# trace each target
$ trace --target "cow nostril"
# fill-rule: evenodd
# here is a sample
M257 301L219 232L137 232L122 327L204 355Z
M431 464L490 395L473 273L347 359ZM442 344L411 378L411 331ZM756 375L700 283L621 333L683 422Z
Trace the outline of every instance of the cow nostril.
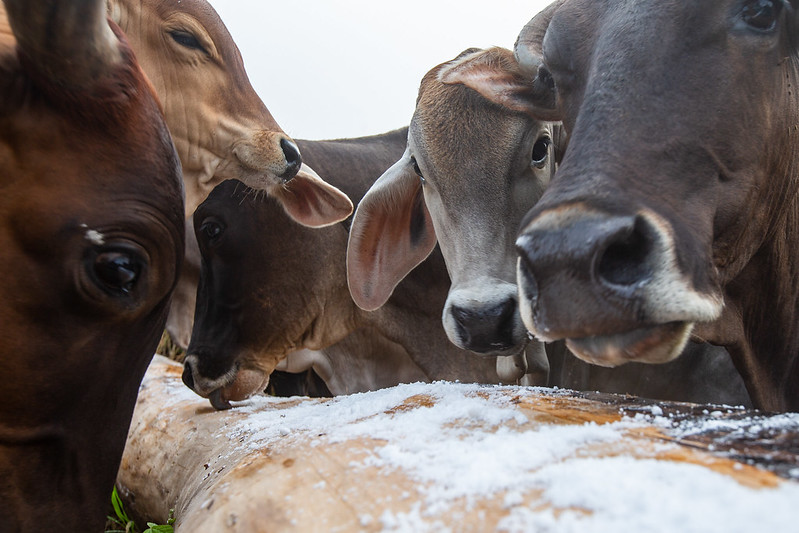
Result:
M280 177L285 181L289 181L296 175L300 168L302 163L301 155L297 146L293 142L286 138L281 138L280 145L283 151L286 162L286 170Z
M634 223L615 234L610 240L601 255L597 264L597 276L606 283L617 286L632 286L646 281L652 277L652 271L649 258L653 248L653 238L652 231L641 217L635 217Z
M472 321L473 314L466 309L456 306L452 306L451 313L454 319L460 339L465 346L471 345L471 330L470 325Z
M193 372L190 365L187 361L184 365L184 369L182 375L182 380L185 385L192 390L194 390L194 385Z

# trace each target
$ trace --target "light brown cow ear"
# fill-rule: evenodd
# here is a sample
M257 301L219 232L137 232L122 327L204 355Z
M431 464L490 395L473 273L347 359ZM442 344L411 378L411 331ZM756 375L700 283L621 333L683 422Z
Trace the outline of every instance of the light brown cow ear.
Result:
M414 170L410 152L406 151L402 158L384 173L369 190L357 207L350 232L347 253L347 276L351 295L354 301L360 308L371 311L380 307L388 300L397 284L432 252L437 242L430 215L425 204L420 178Z
M349 217L353 210L353 205L350 199L340 190L321 179L316 172L303 163L300 171L286 185L270 188L269 193L277 199L291 218L302 225L315 228L327 226L340 222Z
M490 101L514 111L524 113L540 120L556 120L554 86L544 86L537 80L524 75L510 50L499 48L492 48L467 54L463 54L457 59L443 65L439 71L438 80L445 84L462 84L474 90Z

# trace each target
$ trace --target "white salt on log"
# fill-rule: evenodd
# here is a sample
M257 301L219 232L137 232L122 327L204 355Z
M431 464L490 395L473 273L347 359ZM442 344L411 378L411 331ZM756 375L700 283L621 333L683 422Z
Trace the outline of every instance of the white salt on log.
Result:
M782 476L730 458L736 452L728 436L765 429L794 437L799 430L799 415L761 416L734 409L673 404L655 405L607 395L579 395L546 389L441 383L404 385L386 390L328 399L256 397L220 413L181 384L181 366L156 356L142 385L117 484L135 513L163 523L174 507L178 532L383 531L637 531L658 532L788 530L794 527L799 488L799 468L790 469L796 456L782 449ZM703 436L709 432L718 437L710 443Z

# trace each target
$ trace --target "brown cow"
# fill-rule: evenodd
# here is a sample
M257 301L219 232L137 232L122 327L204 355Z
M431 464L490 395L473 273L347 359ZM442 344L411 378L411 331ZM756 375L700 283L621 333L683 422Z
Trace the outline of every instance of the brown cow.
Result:
M289 352L305 348L322 351L331 366L343 367L329 347L341 341L351 344L346 350L340 345L331 349L355 353L377 369L405 362L403 374L372 374L373 381L357 367L337 371L346 392L391 385L407 380L434 379L498 382L493 360L479 358L450 344L439 322L449 284L441 254L436 252L401 283L386 306L375 312L364 312L354 304L347 289L345 263L348 228L345 223L312 231L290 221L271 199L257 200L232 184L222 184L195 213L195 227L203 259L194 329L185 364L184 381L196 392L210 398L218 409L263 389L270 373ZM379 136L337 141L298 141L305 158L352 198L359 200L376 178L404 152L407 136L407 128ZM335 384L327 380L332 392L337 392ZM363 340L347 338L353 332Z
M216 185L229 178L236 178L254 187L263 187L266 178L268 192L280 200L292 218L310 226L328 225L344 219L352 212L352 205L348 198L324 182L311 169L299 167L299 151L293 140L286 136L251 86L238 49L223 22L206 0L108 0L109 14L125 32L144 70L152 81L164 106L166 119L181 159L186 191L186 216L190 217L196 208ZM191 219L187 223L186 257L167 322L167 330L176 343L185 349L190 339L200 262Z
M108 0L109 13L124 31L163 103L165 115L183 166L186 195L186 216L190 216L213 188L226 179L239 179L251 187L265 190L279 200L291 217L303 224L314 227L335 223L350 215L352 203L334 188L321 181L315 173L301 170L301 155L295 143L283 132L251 86L239 51L219 16L206 0Z
M443 316L444 328L455 345L475 351L502 353L501 348L519 351L528 341L518 313L515 241L521 219L540 197L554 168L558 144L563 142L559 125L530 119L498 89L527 83L509 50L494 48L486 50L469 49L453 60L433 68L422 80L405 153L375 184L358 205L353 221L348 250L348 272L354 301L369 308L382 304L396 283L428 251L421 240L414 242L409 234L412 226L402 224L426 205L452 281ZM563 353L562 344L548 347L553 369L546 384L576 389L628 393L652 398L685 401L750 404L745 389L725 350L704 345L690 345L685 356L664 368L633 364L616 370L593 367ZM530 380L540 378L546 363L526 362ZM426 222L426 216L418 216L418 227ZM421 203L416 196L422 190L425 202Z
M0 205L0 394L0 530L17 532L101 530L140 382L160 337L183 252L183 204L179 161L154 93L118 27L106 19L105 0L5 0L0 6Z
M530 113L544 118L562 119L570 137L563 163L542 199L527 216L518 240L520 297L525 324L541 340L565 339L570 349L587 361L609 366L631 361L658 363L674 359L691 336L725 346L731 354L757 407L773 410L799 410L799 248L795 243L799 229L799 64L797 0L721 0L714 2L670 0L649 4L619 1L568 0L554 4L527 25L517 41L517 56L534 79L527 92Z

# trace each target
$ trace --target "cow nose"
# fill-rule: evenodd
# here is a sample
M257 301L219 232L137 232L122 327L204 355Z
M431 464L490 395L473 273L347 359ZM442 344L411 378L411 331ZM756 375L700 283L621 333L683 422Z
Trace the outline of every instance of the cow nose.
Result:
M184 363L184 369L182 375L182 381L189 389L194 390L194 386L193 369L188 361Z
M592 284L597 282L614 291L626 292L649 280L653 274L650 256L654 247L654 231L642 216L616 216L603 218L587 217L564 227L550 227L536 228L523 232L517 241L517 248L525 273L536 285L555 276L571 276Z
M298 172L301 166L302 162L300 151L294 142L286 138L281 138L280 145L286 161L286 169L280 176L280 178L287 182L293 178Z
M452 305L450 311L455 322L462 346L467 349L479 353L490 353L507 350L515 345L514 331L516 320L517 307L515 299L505 299L492 306L465 307Z

